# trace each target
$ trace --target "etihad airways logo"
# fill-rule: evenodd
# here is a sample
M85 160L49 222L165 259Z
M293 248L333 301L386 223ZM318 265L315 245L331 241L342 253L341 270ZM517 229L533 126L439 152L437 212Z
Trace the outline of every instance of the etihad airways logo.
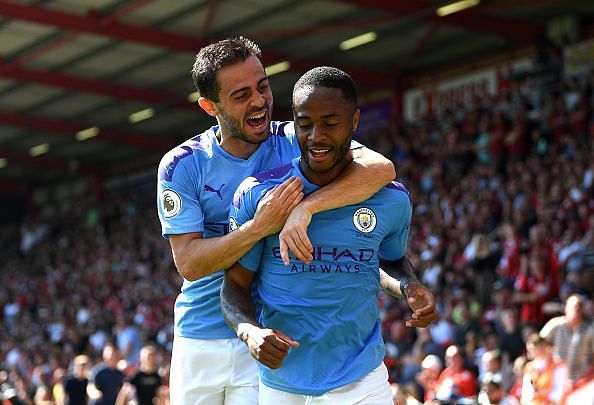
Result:
M370 248L348 249L336 247L314 247L313 252L313 260L317 260L321 261L323 260L337 262L337 261L350 262L371 262L375 255L375 250ZM281 258L280 247L273 247L273 254L275 258ZM290 259L296 258L290 254Z
M313 254L313 262L306 264L299 261L294 261L294 256L289 255L292 261L291 266L287 269L292 273L302 273L306 272L313 273L359 273L363 264L370 262L375 258L375 250L367 248L353 249L347 249L335 247L314 247ZM273 256L281 261L280 249L278 246L273 249Z

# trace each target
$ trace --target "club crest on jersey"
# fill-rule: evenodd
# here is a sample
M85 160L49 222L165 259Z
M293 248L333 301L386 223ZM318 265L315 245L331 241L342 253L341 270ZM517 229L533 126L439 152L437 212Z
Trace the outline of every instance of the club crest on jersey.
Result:
M374 212L369 208L363 207L356 210L353 216L353 220L354 224L358 231L365 233L370 233L375 229L376 225L376 216Z
M230 232L237 230L239 227L239 226L235 218L234 217L230 217L229 220L229 228Z
M182 202L181 198L178 193L170 189L166 189L161 194L161 200L164 214L165 218L171 218L176 216L180 211L182 206Z

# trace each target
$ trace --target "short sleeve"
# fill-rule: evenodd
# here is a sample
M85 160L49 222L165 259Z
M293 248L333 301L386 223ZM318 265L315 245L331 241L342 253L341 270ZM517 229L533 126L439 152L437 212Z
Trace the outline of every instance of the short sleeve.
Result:
M295 158L301 155L297 137L294 128L294 123L291 121L287 121L283 122L273 122L272 128L273 130L271 139L275 144L275 149L279 155L281 165L282 164L286 164L291 162Z
M204 216L199 199L201 176L197 167L191 169L187 166L192 162L191 151L182 147L177 147L164 156L159 165L157 184L157 208L162 230L162 234L165 238L170 234L179 234L204 231Z
M392 225L390 230L386 235L380 245L379 256L384 259L389 260L399 260L406 254L410 230L410 226L412 215L412 203L409 195L402 185L402 189L391 190L392 197L390 202L391 208L389 211L392 216Z
M231 231L234 231L253 218L260 200L266 194L266 190L254 177L250 177L243 181L235 193L229 216L229 226ZM258 270L264 246L264 240L259 240L238 262L247 269L254 272Z

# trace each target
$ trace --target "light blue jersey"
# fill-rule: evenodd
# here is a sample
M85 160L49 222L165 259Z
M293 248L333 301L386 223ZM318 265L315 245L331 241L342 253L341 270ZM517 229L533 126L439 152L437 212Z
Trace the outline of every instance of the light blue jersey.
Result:
M289 267L283 264L280 254L278 234L269 236L256 244L239 262L249 270L256 272L255 281L262 305L259 322L266 328L279 329L299 342L301 346L290 350L280 369L272 370L260 364L260 375L264 384L272 388L297 394L317 396L336 388L352 383L378 367L385 357L377 301L379 289L379 257L388 260L399 260L405 255L412 211L412 204L407 190L399 183L393 182L364 202L316 214L308 229L308 235L314 247L313 260L309 265L292 258ZM252 218L259 201L268 190L291 176L303 177L304 194L310 194L319 187L307 181L301 172L298 157L290 164L265 172L246 180L237 191L230 213L230 222L239 226Z
M162 158L159 166L157 188L157 205L163 236L195 232L202 232L204 238L223 236L229 231L228 216L234 193L239 185L244 179L257 173L289 162L300 153L292 122L271 122L271 136L246 160L234 157L221 148L216 137L217 125L173 149ZM228 327L223 318L220 307L220 291L223 275L222 270L194 282L185 280L175 304L175 335L195 339L212 339L235 338L235 333Z

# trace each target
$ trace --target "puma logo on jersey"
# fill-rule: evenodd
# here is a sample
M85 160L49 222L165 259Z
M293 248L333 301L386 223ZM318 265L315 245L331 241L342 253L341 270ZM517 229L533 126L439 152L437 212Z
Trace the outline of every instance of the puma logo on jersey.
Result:
M209 185L205 185L204 188L205 192L206 191L212 192L217 194L222 201L222 199L221 190L225 184L222 184L218 190Z

